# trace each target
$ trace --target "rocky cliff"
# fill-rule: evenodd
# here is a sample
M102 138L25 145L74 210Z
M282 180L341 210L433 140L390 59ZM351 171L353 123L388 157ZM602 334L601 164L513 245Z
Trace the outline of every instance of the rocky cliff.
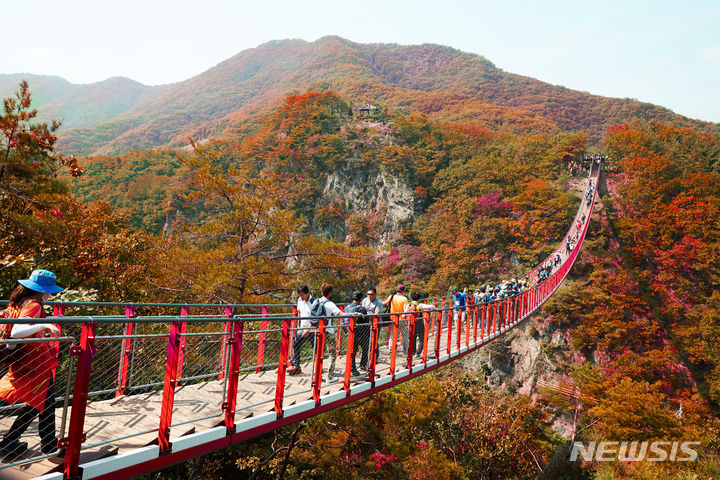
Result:
M323 194L324 200L340 202L348 212L364 217L371 215L379 216L379 222L378 242L379 246L392 245L406 226L412 223L415 217L419 213L415 205L416 201L412 188L402 179L382 169L357 168L353 162L347 162L329 174L326 179Z

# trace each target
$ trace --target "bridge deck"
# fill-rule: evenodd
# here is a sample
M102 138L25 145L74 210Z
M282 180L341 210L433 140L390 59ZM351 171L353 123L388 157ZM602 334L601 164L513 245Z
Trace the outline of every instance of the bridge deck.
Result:
M146 393L122 396L109 400L90 402L87 407L85 429L88 444L112 441L107 444L84 449L81 455L81 464L155 443L162 400L162 389ZM188 434L223 425L223 413L220 407L224 399L224 381L209 381L179 386L175 395L174 425L171 436L173 440ZM237 418L241 419L267 412L272 411L277 380L276 369L241 375L237 395ZM303 373L295 376L286 376L285 389L285 407L312 399L311 381L312 363L306 363L302 365ZM61 460L56 458L44 460L5 470L0 470L0 479L27 479L60 470ZM20 440L29 443L28 452L23 456L28 458L40 455L40 442L37 433L36 419ZM375 379L389 374L389 348L383 345L380 350ZM326 385L327 368L323 374L322 396L343 390L343 378ZM407 358L398 344L398 361L394 371L405 369ZM16 416L0 417L0 430L7 431ZM346 356L341 354L336 360L336 373L343 375ZM368 375L351 378L351 384L355 385L368 381ZM152 431L120 440L115 440L133 432ZM58 426L62 420L62 409L56 409L56 421ZM434 345L435 334L428 336L429 345ZM413 366L422 365L422 360L416 357ZM461 344L465 346L465 334L461 332Z

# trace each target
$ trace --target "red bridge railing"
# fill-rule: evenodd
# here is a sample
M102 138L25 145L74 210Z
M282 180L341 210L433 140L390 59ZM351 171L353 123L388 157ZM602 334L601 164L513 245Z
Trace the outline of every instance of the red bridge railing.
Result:
M0 477L4 469L24 469L45 474L45 480L80 478L116 479L136 475L252 437L367 396L440 367L488 343L528 319L560 286L578 255L589 225L595 190L589 206L583 201L576 219L584 217L576 246L546 280L516 295L485 303L470 303L460 312L447 298L429 299L436 309L404 315L376 315L367 326L361 326L351 317L347 325L338 325L340 317L321 318L312 332L313 348L301 356L304 374L289 376L287 370L294 335L302 330L293 305L183 305L149 304L125 305L123 314L66 315L67 311L81 308L107 312L118 305L104 303L54 304L54 316L44 321L62 325L61 338L0 341L5 343L60 342L60 365L55 375L56 406L60 421L58 451L42 455L31 431L22 438L30 443L29 454L0 465ZM352 374L352 360L361 341L369 352L367 370L361 375ZM62 471L50 472L57 465L47 462L64 448ZM422 350L414 353L416 323L421 328ZM334 365L339 376L327 378ZM590 172L595 186L599 171ZM14 406L0 407L11 415ZM13 418L3 418L5 429ZM154 315L141 315L142 311L152 311ZM174 314L160 315L172 308Z

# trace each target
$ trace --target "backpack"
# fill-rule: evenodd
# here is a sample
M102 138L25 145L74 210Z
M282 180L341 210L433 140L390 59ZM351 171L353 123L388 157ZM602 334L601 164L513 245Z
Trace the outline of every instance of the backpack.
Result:
M10 365L22 360L25 354L25 349L23 344L0 344L0 364ZM23 307L32 302L39 303L34 300L27 300L16 308L11 309L10 307L0 311L0 318L19 318L16 316L21 312ZM11 334L13 324L3 324L0 328L0 337L3 341L9 339ZM41 310L42 319L45 317L44 310Z
M384 308L382 312L383 314L387 314L391 312L392 304L395 294L393 293L390 298L388 303Z
M313 302L311 309L311 317L325 317L326 315L325 304L330 300L324 299L326 298L322 298ZM313 318L309 321L312 327L318 327L320 318Z
M409 321L410 321L414 318L412 318L412 313L416 312L420 309L418 307L418 303L414 301L413 301L408 304L407 311L404 318Z

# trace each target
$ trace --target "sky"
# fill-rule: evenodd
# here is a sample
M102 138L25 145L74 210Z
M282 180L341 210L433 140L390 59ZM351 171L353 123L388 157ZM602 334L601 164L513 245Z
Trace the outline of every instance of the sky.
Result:
M5 39L15 49L3 55L0 73L26 73L58 75L74 83L90 83L121 75L148 85L174 83L195 76L239 52L272 40L295 38L312 41L327 35L337 35L358 43L439 44L482 55L503 70L574 89L605 96L634 98L663 106L692 118L720 123L720 1L614 0L529 1L497 0L432 1L380 0L347 1L305 0L261 1L229 0L112 0L37 0L21 2L7 0L2 7Z

